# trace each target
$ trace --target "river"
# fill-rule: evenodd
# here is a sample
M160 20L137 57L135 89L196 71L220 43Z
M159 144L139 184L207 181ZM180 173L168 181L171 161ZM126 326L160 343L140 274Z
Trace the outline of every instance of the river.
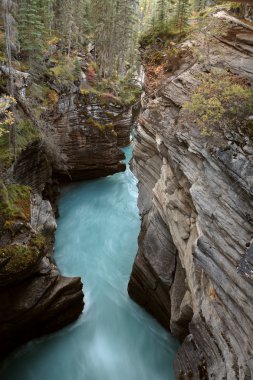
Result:
M174 380L173 369L173 361L177 347L177 343L166 330L161 327L154 319L128 297L127 288L132 265L137 251L137 239L140 228L140 219L138 214L136 181L128 166L126 173L120 173L106 178L70 185L64 189L59 201L60 215L56 237L55 257L62 274L69 276L81 276L85 285L85 311L77 322L57 333L29 343L13 354L5 363L0 375L0 380ZM133 149L129 147L124 150L129 161Z

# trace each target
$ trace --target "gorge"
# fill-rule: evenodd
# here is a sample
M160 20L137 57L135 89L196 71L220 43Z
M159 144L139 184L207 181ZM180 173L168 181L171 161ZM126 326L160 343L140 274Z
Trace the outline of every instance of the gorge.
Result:
M0 128L0 337L1 380L57 379L118 380L175 380L251 380L253 376L253 204L252 200L253 182L253 19L252 6L226 3L218 5L191 4L193 15L189 18L172 4L172 19L167 15L169 3L162 1L118 2L113 14L107 12L112 0L103 6L96 1L98 15L104 17L105 30L95 29L101 20L92 15L95 31L91 46L57 36L45 42L44 65L41 75L33 65L28 73L0 65L1 120L18 120L17 126L10 128L10 136ZM137 50L136 37L129 25L137 25L130 14L137 11L141 26L154 22L143 34L138 33L141 58L145 76L141 89L137 77L139 68L133 57ZM129 23L122 30L124 4ZM54 17L57 25L59 4L55 2ZM117 27L120 32L118 42L112 44ZM14 64L21 70L25 64L22 59ZM15 82L13 94L10 83L13 75ZM134 131L134 140L129 146L132 127ZM85 0L93 12L95 5ZM80 20L75 18L76 26L80 27ZM126 35L132 43L126 44Z
M127 297L127 285L134 256L137 249L137 238L140 226L137 207L137 193L136 182L128 166L127 171L110 177L68 186L62 193L59 203L61 215L56 236L56 247L55 258L62 275L79 276L84 280L86 305L84 313L75 324L52 336L30 343L6 362L6 366L0 373L0 378L7 380L21 379L52 380L57 378L65 380L76 379L98 380L102 377L110 379L145 380L174 378L172 362L178 345L160 325ZM128 161L131 155L131 147L125 150Z

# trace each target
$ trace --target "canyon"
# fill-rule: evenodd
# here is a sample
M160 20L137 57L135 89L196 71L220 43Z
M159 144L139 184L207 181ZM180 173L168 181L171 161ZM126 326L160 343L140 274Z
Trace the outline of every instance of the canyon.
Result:
M177 58L161 81L154 84L147 66L142 101L142 108L138 124L135 129L134 148L131 168L138 181L138 205L142 221L137 253L128 287L129 296L150 313L181 342L174 364L177 379L249 380L253 378L253 200L253 154L252 137L236 131L227 131L217 138L202 135L191 120L186 117L183 108L200 83L200 76L204 74L228 72L249 87L253 85L253 30L250 21L239 20L223 11L214 13L214 18L226 24L225 32L200 34L176 44ZM24 194L19 192L13 201L22 213L0 216L0 289L0 339L6 343L0 350L1 359L22 343L55 331L78 318L84 307L83 286L80 277L68 278L60 274L53 257L54 237L57 226L59 185L68 182L100 178L124 171L126 166L121 148L129 145L131 129L135 121L132 112L132 107L120 104L113 98L103 99L89 89L82 91L73 85L68 93L61 93L55 105L45 112L45 125L39 127L45 134L43 139L36 139L23 150L6 176L8 185L0 185L1 206L9 206L16 189L13 184L23 186ZM19 264L9 247L27 247L27 260ZM19 108L34 121L33 111L27 101L18 92ZM252 20L250 6L247 10L248 20Z

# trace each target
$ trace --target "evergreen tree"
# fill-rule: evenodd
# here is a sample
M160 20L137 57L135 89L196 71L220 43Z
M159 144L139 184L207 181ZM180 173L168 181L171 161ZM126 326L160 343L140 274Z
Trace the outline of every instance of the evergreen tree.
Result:
M17 37L15 25L16 23L13 14L15 11L16 5L14 1L10 0L2 0L2 9L4 25L5 33L5 41L7 57L8 66L9 74L9 91L12 98L14 98L14 83L12 63L12 50L16 45L16 39ZM9 139L9 152L12 144L14 149L14 156L16 159L16 129L15 121L10 124ZM11 109L15 119L15 115L13 105L12 103Z
M92 21L93 25L95 46L99 70L100 77L111 77L117 73L125 74L127 60L133 55L134 49L134 37L136 21L137 8L138 2L134 0L106 0L102 2L99 0L92 1L92 12L93 17Z
M38 3L40 3L40 7L39 12L41 16L41 22L42 22L44 26L44 30L46 34L50 35L52 31L53 22L54 18L54 13L53 9L54 5L54 0L43 0Z
M18 19L19 23L19 34L21 45L21 51L27 55L30 60L30 64L34 60L38 59L41 56L44 44L45 34L45 26L42 19L42 4L40 0L21 0L20 2Z
M178 0L176 10L176 20L175 24L181 34L188 26L188 22L190 9L190 5L189 0Z

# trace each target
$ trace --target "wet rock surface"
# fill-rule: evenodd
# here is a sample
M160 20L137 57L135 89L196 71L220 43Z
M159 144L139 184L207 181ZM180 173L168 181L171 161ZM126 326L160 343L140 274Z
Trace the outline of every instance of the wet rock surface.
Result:
M176 375L178 379L211 379L248 380L253 377L253 299L252 264L253 164L251 149L243 149L241 143L234 138L232 142L224 136L223 143L211 150L209 144L186 122L182 119L181 108L196 86L198 74L206 71L206 64L193 62L178 68L173 77L166 78L153 99L146 99L146 106L140 118L140 124L137 128L132 169L139 181L139 207L142 217L142 227L139 239L139 250L134 264L129 286L129 295L148 310L182 342L175 363ZM246 79L249 83L253 83L253 56L249 49L233 47L225 41L216 41L210 48L209 67L224 67ZM239 39L251 47L252 33L248 29L243 37L239 35Z

